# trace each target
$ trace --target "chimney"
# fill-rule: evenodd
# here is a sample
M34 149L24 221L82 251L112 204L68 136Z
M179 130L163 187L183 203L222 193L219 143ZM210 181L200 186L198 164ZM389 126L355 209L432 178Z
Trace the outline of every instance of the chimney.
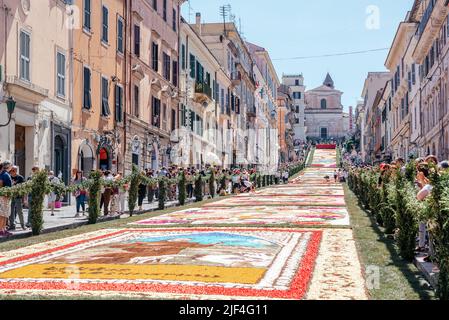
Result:
M201 28L202 30L201 23L201 14L202 13L198 12L196 14L196 26L199 34L200 36L202 32Z

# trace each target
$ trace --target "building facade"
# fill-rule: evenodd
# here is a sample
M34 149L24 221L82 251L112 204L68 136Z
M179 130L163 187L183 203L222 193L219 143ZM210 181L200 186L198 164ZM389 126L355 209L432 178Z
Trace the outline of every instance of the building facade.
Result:
M342 92L335 89L334 83L330 75L328 73L322 86L306 92L305 97L306 108L305 109L306 137L309 138L321 140L336 139L341 139L345 137L347 133L344 130L343 107L341 102Z
M180 97L181 101L180 128L180 139L178 152L181 160L179 164L186 166L195 166L199 167L207 164L223 166L220 133L222 132L218 117L220 110L225 107L220 104L220 91L217 83L222 83L226 75L219 63L192 27L183 20L181 24L180 40L181 50ZM229 87L230 79L226 83Z
M179 138L176 134L172 135L179 123L179 94L178 90L179 78L179 64L178 60L179 52L180 6L184 1L179 0L153 1L138 0L128 2L127 11L127 27L130 32L128 39L129 45L126 53L127 59L126 71L127 85L126 104L124 120L125 132L124 143L125 156L124 160L126 171L130 171L133 164L143 169L149 168L157 170L176 161L177 155L174 146L179 142Z
M72 43L73 61L73 81L72 156L73 170L82 170L87 177L91 170L101 169L123 172L124 151L123 147L124 139L123 121L124 105L124 91L126 86L125 71L125 6L123 0L106 0L101 2L89 0L75 0L74 5L80 11L78 25L73 31Z
M17 164L22 175L29 176L34 165L54 171L66 183L70 182L71 167L77 165L72 162L70 151L72 147L71 121L72 117L72 91L71 84L73 79L71 70L73 66L70 53L71 17L66 11L66 1L57 0L31 1L1 0L0 5L0 92L0 125L6 125L8 118L5 102L8 97L12 97L16 102L16 107L9 125L0 127L0 160L8 159Z
M306 140L305 117L305 92L306 88L304 84L304 78L302 74L295 75L283 75L282 80L282 84L289 86L291 88L294 107L295 109L294 140L298 150L300 144Z
M252 163L259 163L258 167L263 172L273 174L276 170L279 160L279 135L282 135L278 130L278 122L281 115L279 112L277 95L280 84L277 74L267 50L252 43L245 42L251 54L254 64L253 68L255 76L256 87L254 92L255 98L255 116L251 121L248 134L250 150L257 156L247 159ZM247 112L249 118L253 112Z
M363 111L364 115L363 124L363 131L360 133L364 136L363 140L362 157L366 162L371 163L375 162L376 159L380 159L381 155L380 156L381 151L379 150L381 137L380 136L380 119L381 111L379 108L380 101L380 96L382 96L384 87L391 78L391 74L388 72L369 72L365 81L362 92L362 96L364 100L363 105Z
M229 109L229 114L225 116L223 121L229 121L227 134L229 142L231 146L231 155L225 154L222 156L228 160L229 166L248 166L250 163L248 159L250 154L248 131L255 115L255 104L254 100L255 82L253 68L254 64L249 51L244 41L238 31L234 23L201 23L201 14L197 14L197 23L192 26L215 57L223 68L226 74L231 80L231 85L227 93L225 88L219 87L220 94L223 90L226 108L226 114ZM226 120L229 115L230 120Z
M287 163L290 161L294 161L297 159L297 155L295 151L294 139L295 137L294 127L295 123L295 106L293 102L292 93L291 87L281 84L278 90L278 105L279 115L278 120L279 142L279 152L280 154L279 159L280 163Z

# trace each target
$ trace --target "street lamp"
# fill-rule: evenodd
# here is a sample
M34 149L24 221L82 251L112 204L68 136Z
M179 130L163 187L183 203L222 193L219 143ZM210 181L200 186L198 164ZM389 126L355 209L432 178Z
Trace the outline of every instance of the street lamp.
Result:
M12 115L15 109L16 103L16 101L10 96L6 101L7 108L8 114L8 122L5 124L0 124L0 127L3 127L8 126L11 120Z

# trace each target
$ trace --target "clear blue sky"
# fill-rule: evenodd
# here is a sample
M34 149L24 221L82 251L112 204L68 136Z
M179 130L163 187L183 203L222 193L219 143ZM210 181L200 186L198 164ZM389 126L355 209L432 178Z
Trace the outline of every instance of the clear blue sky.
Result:
M247 40L264 47L268 50L276 68L280 80L283 73L303 73L307 90L321 85L327 72L331 74L338 89L344 92L343 99L343 106L355 105L361 94L364 80L369 71L385 71L384 64L388 51L371 52L365 54L298 60L275 60L284 58L312 56L384 48L390 47L398 26L412 6L414 0L317 0L313 1L301 0L190 0L191 10L190 22L195 23L195 12L201 12L203 22L215 22L222 21L219 12L219 6L230 3L237 22L241 19L244 36ZM189 21L189 3L183 4L183 16ZM376 6L379 19L375 19L377 12L369 10L369 6Z

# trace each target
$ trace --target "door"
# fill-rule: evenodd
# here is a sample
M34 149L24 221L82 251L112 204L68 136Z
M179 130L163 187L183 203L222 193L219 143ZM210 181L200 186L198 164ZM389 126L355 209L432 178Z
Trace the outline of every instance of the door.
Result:
M321 130L320 135L321 139L327 139L328 137L328 132L327 128L321 128Z
M15 127L15 151L14 158L15 166L16 164L19 168L19 174L20 174L25 177L30 173L26 171L27 168L25 167L26 159L26 146L25 131L25 127L17 125Z

